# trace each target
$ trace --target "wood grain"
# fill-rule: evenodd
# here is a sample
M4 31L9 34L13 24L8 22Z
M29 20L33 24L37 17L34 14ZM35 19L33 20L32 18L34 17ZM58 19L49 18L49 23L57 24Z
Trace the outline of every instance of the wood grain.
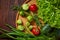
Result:
M11 10L11 6L14 5L20 5L26 0L0 0L0 25L2 28L6 28L4 25L7 23L13 26L15 26L15 22L17 11L15 11Z
M7 30L11 30L9 28L4 25L7 23L15 27L16 26L15 23L16 19L15 21L16 17L17 11L15 11L11 10L11 6L16 5L22 5L22 3L26 0L0 0L0 27ZM0 39L1 40L2 40L4 39ZM6 38L6 40L7 40L7 39Z

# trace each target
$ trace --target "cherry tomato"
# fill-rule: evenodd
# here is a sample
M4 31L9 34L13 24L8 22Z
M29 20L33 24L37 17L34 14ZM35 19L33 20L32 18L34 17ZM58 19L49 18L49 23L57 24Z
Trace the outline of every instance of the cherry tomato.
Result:
M31 31L34 35L38 36L40 34L40 30L39 29L34 27Z
M30 11L35 12L37 11L37 6L34 4L32 4L29 8Z

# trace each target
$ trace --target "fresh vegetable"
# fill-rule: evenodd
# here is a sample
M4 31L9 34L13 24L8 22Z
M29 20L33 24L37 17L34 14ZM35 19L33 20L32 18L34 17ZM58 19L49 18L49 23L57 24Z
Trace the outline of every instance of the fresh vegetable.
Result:
M29 10L33 12L36 12L37 11L37 7L36 4L32 4L31 6L30 4Z
M34 18L30 15L28 16L27 17L28 21L30 21L30 23L33 19Z
M29 26L30 24L30 22L26 22L26 26Z
M29 8L27 7L27 9L26 9L26 4L24 9L24 4L22 6L24 13L23 12L21 12L21 14L20 15L23 15L25 13L26 14L25 12L28 12L24 10L28 10L29 12L32 11L33 14L33 12L36 13L37 10L37 6L38 6L38 12L37 13L38 13L38 15L37 14L34 14L32 15L32 17L31 16L29 16L27 18L29 22L26 22L26 25L24 29L23 25L18 25L18 27L17 28L18 30L17 30L11 26L8 25L10 29L11 28L12 32L8 32L9 31L3 30L3 33L9 37L15 40L55 40L55 38L60 38L60 29L57 29L57 28L60 28L60 24L59 23L60 23L59 19L60 20L60 10L59 7L60 7L59 5L60 1L59 0L37 0L37 6L35 4L32 4ZM44 23L47 24L44 27L41 27L41 23L40 23L39 18L43 19ZM34 22L36 22L36 24L37 26L32 26L32 25L30 25L30 23L29 23L31 20L34 20ZM18 20L17 24L20 24ZM22 32L25 29L25 32ZM2 34L0 37L3 36ZM20 11L22 11L21 8ZM31 34L33 33L34 35ZM0 29L1 31L2 29ZM4 32L6 32L5 34ZM27 32L26 34L25 32ZM33 19L32 18L33 17ZM38 18L38 17L40 17ZM58 26L56 27L56 26ZM31 29L29 30L29 29ZM30 31L32 31L30 32ZM52 2L53 1L53 2ZM56 4L56 5L55 4ZM28 10L29 9L29 10ZM30 11L29 11L30 10ZM29 15L29 14L28 14ZM55 29L56 28L56 29ZM31 32L32 32L32 33ZM41 34L40 33L41 33ZM39 35L40 34L40 35ZM36 35L36 36L35 36Z
M34 13L33 18L36 23L36 25L40 27L41 29L41 24L37 15L35 14Z
M59 6L60 8L59 3L60 1L58 0L37 0L38 10L38 17L43 19L44 23L47 23L51 25L51 27L53 27L60 28L60 11ZM57 8L57 6L58 6L58 7Z
M40 34L40 30L38 28L34 27L33 28L31 31L35 36L36 34L36 36Z
M24 30L24 26L20 25L18 25L17 30L23 31Z
M19 15L24 16L24 11L19 11Z
M60 0L46 0L49 2L54 6L58 8L59 10L60 8Z
M47 36L41 33L38 37L37 35L37 37L29 34L27 34L18 30L17 30L13 27L9 25L7 25L10 29L11 27L12 32L7 32L9 33L5 32L4 34L4 31L2 35L1 34L0 37L2 36L3 39L5 36L7 38L8 37L14 40L21 40L19 39L24 40L55 40L56 38L54 36L52 37L53 36L49 37L49 35ZM3 31L1 30L5 31L5 30L0 28L0 31ZM57 31L53 32L54 33L60 33L58 32L57 32L59 29ZM7 31L7 30L6 29L6 31ZM14 32L14 30L15 30L15 31ZM55 35L56 34L54 34L54 35Z
M23 4L22 6L23 10L28 10L29 9L29 5L27 4Z
M19 19L15 22L18 24L22 24L22 20L20 19Z
M31 26L30 24L29 29L32 30L33 28L32 24Z

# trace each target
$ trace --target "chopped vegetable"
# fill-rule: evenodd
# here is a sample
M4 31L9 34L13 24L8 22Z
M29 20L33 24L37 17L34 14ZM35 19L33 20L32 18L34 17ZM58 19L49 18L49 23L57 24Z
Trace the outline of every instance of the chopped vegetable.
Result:
M18 24L22 24L22 20L20 19L18 19L16 23Z
M32 30L33 26L31 25L30 24L29 29Z
M29 26L30 24L30 22L26 22L26 26Z
M25 30L24 29L24 26L20 25L18 25L17 29L21 31Z
M29 9L29 5L27 4L23 4L22 6L23 10L28 10Z
M20 11L19 14L19 15L24 16L24 11Z
M33 19L33 18L30 14L27 18L29 22L30 20L30 23Z

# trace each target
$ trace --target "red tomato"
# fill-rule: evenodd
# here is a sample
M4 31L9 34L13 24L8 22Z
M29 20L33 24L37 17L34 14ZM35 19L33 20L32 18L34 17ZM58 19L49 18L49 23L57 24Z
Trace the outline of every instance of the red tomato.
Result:
M37 6L34 4L32 4L29 8L30 11L35 12L37 11Z
M40 33L40 32L39 28L35 28L35 26L31 31L34 35L38 36Z

